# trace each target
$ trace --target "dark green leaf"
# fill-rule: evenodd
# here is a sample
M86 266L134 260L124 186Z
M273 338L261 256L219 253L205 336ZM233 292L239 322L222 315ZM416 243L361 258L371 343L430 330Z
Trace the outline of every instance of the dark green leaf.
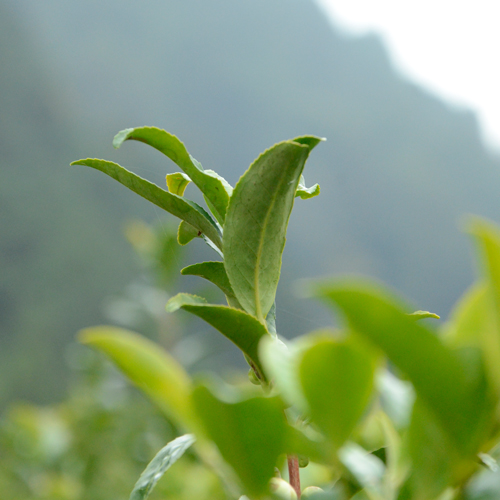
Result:
M221 262L202 262L204 263L199 263L186 267L181 270L181 275L193 275L202 277L216 285L226 296L234 297L234 293L231 286L223 263Z
M265 376L258 355L258 346L260 339L264 336L269 335L264 325L255 318L244 312L243 310L221 305L207 304L203 298L188 294L181 293L170 299L167 305L167 311L172 312L181 308L196 315L204 320L215 328L235 344L252 361L252 367L256 368L261 379L265 381Z
M119 148L124 141L129 140L136 140L145 143L163 153L179 166L210 201L213 205L218 213L219 218L223 223L225 216L227 207L231 193L231 189L228 183L214 172L203 169L200 163L189 154L184 145L176 136L169 133L164 130L153 127L140 127L136 128L132 128L121 131L114 137L113 144L115 148Z
M259 156L237 183L229 204L226 216L223 247L226 271L237 299L246 311L263 322L273 304L281 270L281 258L285 243L286 230L293 205L296 189L309 153L309 147L292 141L285 141L274 146ZM320 139L311 138L312 141Z
M282 402L277 398L253 397L243 400L229 402L216 395L206 387L199 385L193 392L194 405L204 424L207 434L213 439L227 463L232 467L238 476L247 494L252 497L258 497L267 491L269 481L274 475L274 469L277 465L278 457L285 452L286 447L287 429Z
M158 481L163 475L184 453L195 441L194 435L186 434L175 439L162 448L148 465L136 483L130 496L129 500L146 500L156 485Z
M140 177L115 163L97 159L86 159L71 163L71 165L83 165L99 170L113 178L128 188L161 208L187 222L200 231L210 239L217 248L222 249L221 233L216 224L210 216L204 209L193 202L176 195L163 190L154 184Z

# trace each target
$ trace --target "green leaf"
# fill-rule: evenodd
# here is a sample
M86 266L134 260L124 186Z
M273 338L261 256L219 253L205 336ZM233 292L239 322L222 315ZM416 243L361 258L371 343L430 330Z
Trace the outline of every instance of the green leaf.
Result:
M166 176L166 182L168 190L171 193L179 196L183 196L187 185L192 181L186 174L179 172L176 173L168 174Z
M208 237L219 250L222 248L221 233L215 222L205 210L194 202L185 199L181 197L163 190L154 184L140 177L115 163L97 159L85 159L71 163L71 165L83 165L99 170L113 178L128 188L161 208L187 222Z
M258 376L262 381L266 379L258 354L258 346L259 342L263 336L269 335L264 325L255 318L246 313L242 310L226 306L220 305L207 304L203 298L188 294L180 293L169 300L166 307L169 313L181 308L201 318L211 325L235 344L252 362L252 367L256 368Z
M224 263L228 277L238 301L247 312L256 317L263 323L274 301L281 268L281 258L285 243L286 230L293 205L296 189L309 153L309 147L292 141L286 141L277 144L259 156L241 178L236 185L227 210L224 234L223 252L225 257Z
M190 155L182 142L176 136L169 133L164 130L153 127L141 127L122 130L115 137L113 141L113 146L118 149L125 140L136 140L145 143L163 153L180 167L189 177L193 182L211 202L215 208L219 219L223 222L225 218L227 206L231 195L229 184L219 176L212 171L205 171L199 162Z
M307 199L312 198L320 194L320 188L319 184L315 184L308 189L305 185L305 179L301 174L299 184L296 191L295 197L299 197L302 199Z
M184 220L180 222L177 233L177 240L179 244L183 246L186 245L195 238L201 236L200 232Z
M440 319L440 316L434 313L433 313L426 311L418 310L414 312L409 314L410 317L415 320L428 319L426 318Z
M372 393L375 364L373 358L366 350L359 347L349 340L340 342L332 338L323 338L317 342L303 353L299 368L300 380L304 396L307 401L311 418L333 443L336 448L340 448L350 435L363 414L370 400Z
M193 430L197 427L190 400L191 380L182 367L165 351L158 345L139 335L130 331L110 326L102 326L82 330L79 334L79 340L83 343L101 351L109 357L128 378L152 399L179 427Z
M181 275L192 275L199 276L213 283L227 296L234 297L234 293L231 287L223 262L212 261L208 262L199 263L186 267L181 270Z
M420 397L434 414L442 427L466 456L473 456L491 428L491 397L482 379L456 353L445 347L433 331L405 314L403 306L379 287L372 284L352 282L348 284L324 284L316 286L314 294L339 307L344 313L353 329L366 337L385 352L389 358L411 381Z
M162 448L148 465L136 483L128 500L146 500L156 485L158 481L163 475L184 453L195 441L194 435L186 434L175 439Z
M477 306L482 308L485 314L482 323L482 342L491 381L495 385L496 392L500 395L500 355L500 230L495 224L475 217L469 224L469 232L475 237L480 249L480 255L483 266L483 273L487 286L486 296L482 300L482 306L478 302Z
M274 475L274 469L277 465L278 457L286 451L287 424L285 420L283 403L278 398L254 397L242 400L229 400L218 395L203 385L199 385L195 389L192 396L196 410L203 422L207 433L216 444L225 460L234 470L238 476L247 494L251 497L258 497L267 491L269 481Z

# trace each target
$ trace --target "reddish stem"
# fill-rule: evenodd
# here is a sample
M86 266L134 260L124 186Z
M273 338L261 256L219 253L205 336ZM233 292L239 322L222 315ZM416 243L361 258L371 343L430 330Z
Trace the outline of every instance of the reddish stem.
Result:
M299 500L301 495L300 478L300 474L298 457L294 455L288 455L288 464L289 478L289 482L295 491Z

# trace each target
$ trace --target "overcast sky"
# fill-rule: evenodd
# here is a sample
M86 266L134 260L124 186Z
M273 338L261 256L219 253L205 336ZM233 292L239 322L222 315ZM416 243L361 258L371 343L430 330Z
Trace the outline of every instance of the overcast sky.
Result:
M445 0L423 0L409 2L402 0L316 0L331 17L334 24L354 34L376 32L382 36L393 60L400 70L413 80L442 97L456 104L471 108L477 112L483 131L485 141L496 149L500 149L500 0L464 0L460 2Z

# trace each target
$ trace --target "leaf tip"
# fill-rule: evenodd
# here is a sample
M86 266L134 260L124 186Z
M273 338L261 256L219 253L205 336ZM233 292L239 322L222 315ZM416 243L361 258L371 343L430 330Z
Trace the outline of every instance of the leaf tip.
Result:
M112 143L114 148L117 149L121 146L122 143L128 139L130 135L134 130L134 128L127 128L117 133L113 139Z

